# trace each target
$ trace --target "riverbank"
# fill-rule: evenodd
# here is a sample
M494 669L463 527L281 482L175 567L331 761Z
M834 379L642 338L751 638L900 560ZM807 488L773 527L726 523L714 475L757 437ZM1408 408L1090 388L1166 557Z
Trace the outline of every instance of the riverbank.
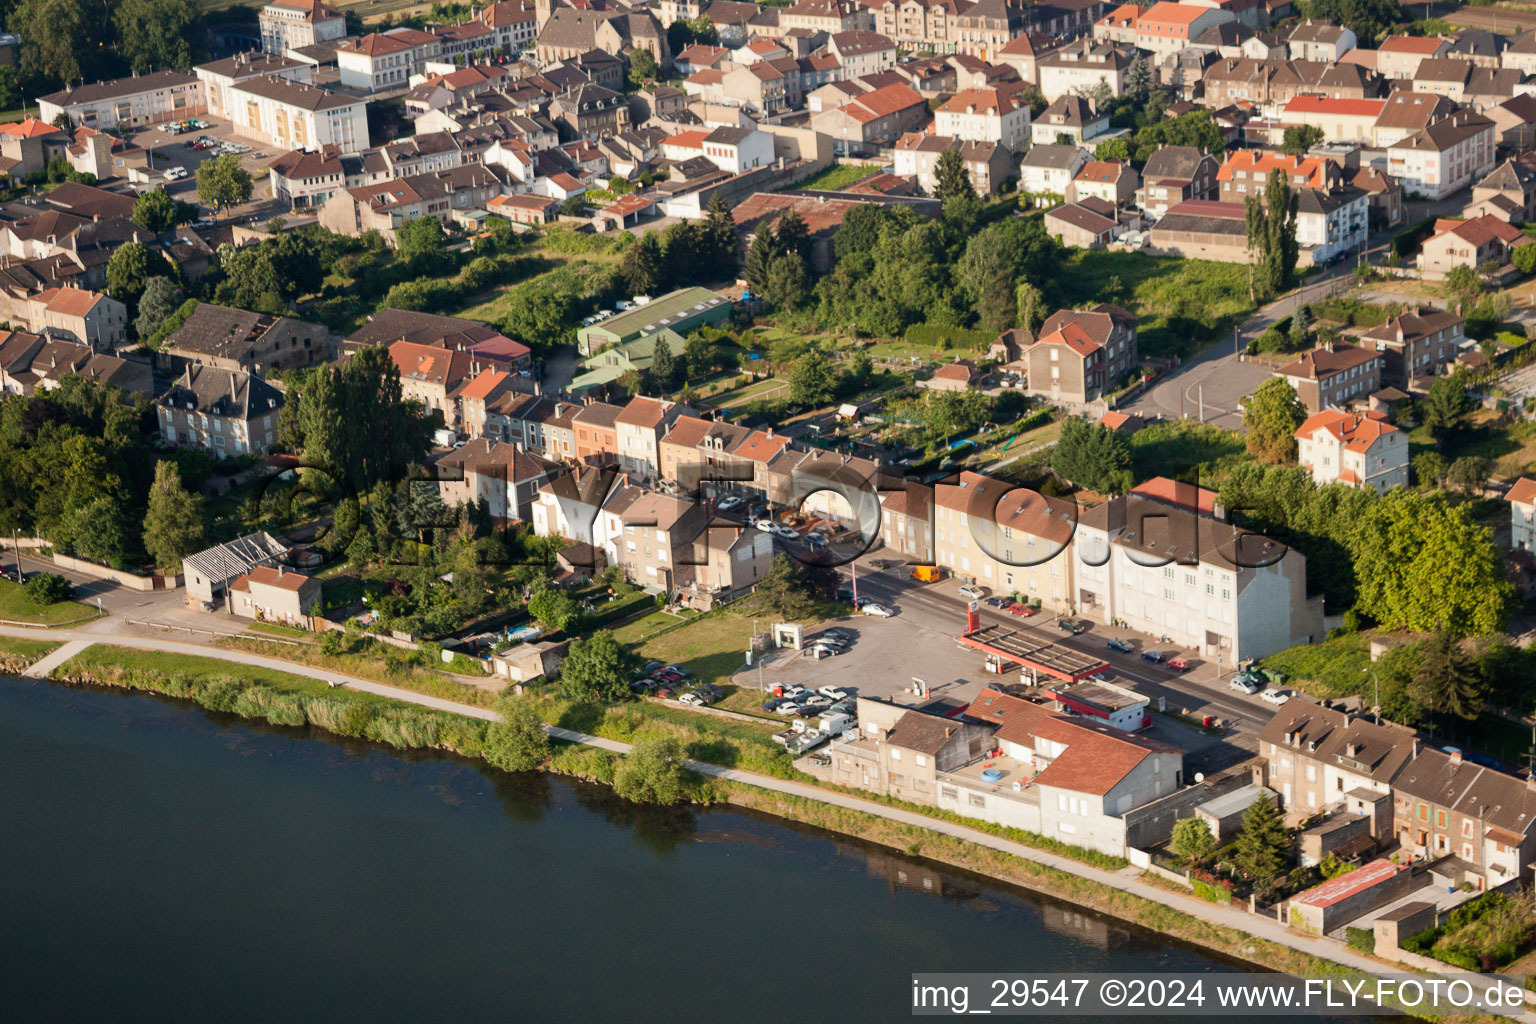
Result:
M7 637L0 637L0 674L19 675L28 667L60 647L60 643Z
M1135 874L1088 867L979 832L974 840L951 833L976 831L954 823L921 820L923 816L844 795L720 766L694 763L701 776L692 793L699 803L722 802L804 823L1071 902L1208 949L1270 969L1312 974L1385 967L1371 962L1349 965L1200 918L1169 903L1194 899L1170 893L1151 899L1126 890L1141 884ZM495 714L467 706L459 713L405 704L392 698L265 668L222 664L214 660L100 645L76 656L53 674L56 681L123 689L189 700L204 708L281 726L316 728L343 737L364 739L399 749L440 750L483 761L485 733ZM559 742L545 770L611 786L616 766L629 744L553 727L550 732ZM811 797L769 788L807 789Z

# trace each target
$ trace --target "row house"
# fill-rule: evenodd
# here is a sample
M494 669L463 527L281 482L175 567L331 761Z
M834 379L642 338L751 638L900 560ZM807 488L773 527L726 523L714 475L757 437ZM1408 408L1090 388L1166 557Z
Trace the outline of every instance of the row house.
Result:
M915 178L920 188L932 195L938 186L936 170L940 156L949 150L958 149L972 186L980 196L994 195L1013 175L1013 158L1008 149L997 143L967 141L928 133L908 132L898 141L892 153L892 170L898 176Z
M1239 58L1218 60L1207 68L1203 76L1205 94L1203 105L1214 109L1242 103L1277 109L1300 95L1314 95L1337 99L1365 99L1378 97L1382 92L1381 82L1373 72L1350 63L1329 64L1321 62Z
M471 20L457 25L439 27L435 32L440 42L439 60L446 63L470 63L490 56L501 47L496 29L480 20Z
M875 18L874 30L908 51L929 50L940 54L955 53L959 47L955 37L957 16L968 4L967 0L881 0L870 5Z
M1523 75L1536 73L1536 30L1529 30L1508 38L1499 59L1501 67L1520 71Z
M297 211L322 206L333 196L344 189L361 186L368 183L363 158L357 154L343 155L336 146L325 146L318 150L293 150L276 157L268 167L268 178L271 195Z
M575 457L578 464L590 466L619 465L616 420L623 411L622 407L601 402L591 401L582 406L571 418L574 431Z
M1016 153L1025 147L1030 137L1031 106L1015 92L992 88L967 90L956 94L939 107L934 116L936 134L968 141L1000 143Z
M1370 347L1330 341L1277 369L1275 375L1289 382L1305 409L1314 414L1330 409L1344 408L1365 400L1381 388L1385 357Z
M1423 131L1430 125L1447 117L1457 109L1456 104L1445 97L1434 96L1398 88L1388 95L1375 123L1373 137L1375 148L1387 149Z
M110 352L127 342L127 308L122 302L103 294L82 288L68 287L52 287L27 298L24 324L29 331L50 338L83 344L96 351Z
M1300 698L1288 702L1260 731L1258 752L1263 764L1263 784L1279 795L1288 822L1295 823L1322 813L1354 814L1367 819L1369 833L1380 841L1390 841L1394 834L1393 781L1415 752L1414 730L1391 723L1381 724Z
M1382 360L1382 384L1406 390L1421 378L1432 377L1446 370L1466 344L1465 319L1447 311L1422 306L1391 318L1383 325L1360 333L1361 344L1381 354Z
M1331 409L1311 415L1295 432L1299 465L1310 470L1318 486L1338 483L1357 488L1369 487L1381 495L1392 487L1408 485L1409 449L1407 435L1387 421L1386 414L1376 410L1353 414Z
M1046 497L1033 490L968 470L934 485L933 516L934 562L959 578L976 583L1002 594L1014 594L1024 601L1038 600L1048 610L1061 613L1074 607L1073 562L1069 552L1077 510L1071 503Z
M958 53L989 62L995 62L1001 51L1012 39L1028 27L1029 9L1011 0L978 0L959 11L953 20L956 49Z
M1536 783L1467 761L1460 753L1420 746L1393 782L1395 836L1403 852L1427 860L1452 859L1453 877L1481 889L1527 880L1536 847Z
M160 436L168 445L203 449L216 458L246 455L267 455L275 447L283 396L276 388L253 374L189 364L181 376L157 401Z
M136 129L149 125L184 119L207 113L207 101L202 83L196 76L171 70L163 70L105 82L85 83L36 98L39 120L53 124L66 115L73 124L100 130Z
M812 114L811 125L817 132L831 137L834 151L839 155L855 155L886 143L893 143L905 132L911 130L928 117L927 101L907 84L890 84L861 95L834 109Z
M714 522L705 507L691 501L654 492L642 492L621 514L623 537L616 545L619 563L624 565L632 581L648 589L679 598L695 606L709 607L713 601L748 590L765 574L772 559L772 538L767 533L720 520Z
M1409 196L1439 200L1483 177L1493 168L1495 154L1494 121L1471 110L1459 110L1430 125L1420 132L1388 147L1388 173L1400 182Z
M340 84L370 93L405 88L413 75L420 74L426 63L439 60L443 54L443 40L435 34L404 27L399 27L380 32L370 33L344 43L337 48L336 55Z
M447 227L455 214L485 207L490 198L501 193L501 182L486 166L476 164L343 190L326 201L320 210L319 222L329 230L356 238L370 230L376 230L393 246L396 229L408 222L424 216L433 216Z
M1158 62L1186 48L1192 41L1209 28L1236 20L1232 13L1218 7L1208 7L1160 0L1135 19L1133 42L1138 49L1151 53Z
M674 402L635 395L614 420L616 445L620 467L648 481L658 478L661 467L659 444L670 428L689 409Z
M299 368L329 358L329 330L326 326L288 317L276 317L198 301L194 310L163 343L161 352L171 360L194 363L218 369L243 371L265 376L269 371Z
M1083 405L1097 400L1140 367L1136 318L1123 308L1107 303L1101 303L1087 310L1064 310L1054 313L1041 327L1035 340L1024 353L1030 394L1048 398L1058 404Z
M480 21L492 29L495 34L496 48L513 53L531 48L536 38L536 11L534 5L523 0L502 0L485 6L477 16Z
M208 112L215 117L233 118L237 108L230 90L250 79L268 77L280 77L307 84L313 84L313 69L309 64L280 55L252 51L195 67L194 72L202 84Z
M1221 203L1243 204L1250 195L1264 201L1268 180L1272 174L1284 174L1297 195L1297 241L1308 261L1318 264L1364 244L1369 232L1369 196L1365 191L1344 182L1342 167L1327 158L1294 156L1271 152L1245 150L1232 154L1222 166L1217 176Z
M859 30L873 30L875 26L874 14L867 6L854 0L800 0L795 4L780 11L778 25L780 32L786 34L798 29L830 34Z
M439 494L445 505L452 508L461 503L481 505L494 520L505 523L529 521L541 487L564 471L560 465L523 450L519 445L500 442L487 438L476 438L437 459L435 477Z
M615 466L602 467L577 467L556 476L541 486L531 510L531 519L536 536L561 538L578 545L587 545L600 554L604 564L621 564L620 550L623 542L623 512L645 492L632 484Z
M1170 209L1186 201L1216 199L1219 193L1217 177L1221 165L1217 157L1192 147L1164 146L1152 155L1143 167L1142 184L1136 195L1136 204L1149 218L1161 218Z
M1087 95L1095 93L1102 84L1116 97L1126 92L1126 75L1135 58L1134 48L1084 39L1056 51L1038 60L1039 91L1049 101L1066 94Z
M1481 111L1505 101L1516 95L1522 76L1518 71L1477 67L1467 60L1452 57L1427 59L1421 63L1412 80L1412 91L1430 95L1439 95Z
M881 540L887 550L910 561L923 564L934 564L934 487L907 479L899 487L880 490L881 512Z
M139 396L151 398L157 395L153 373L148 363L128 360L96 350L82 343L25 332L0 329L0 396L11 394L29 396L39 391L50 391L60 386L68 376L82 376L105 381Z
M402 340L389 345L389 353L399 372L403 397L420 402L426 414L439 413L446 428L455 429L460 421L459 404L455 397L460 387L476 373L475 361L469 353L452 349Z
M1139 633L1168 637L1171 644L1189 649L1224 666L1318 640L1325 634L1321 597L1307 598L1305 556L1264 536L1237 529L1214 515L1214 494L1159 478L1081 514L1075 538L1076 611L1104 624L1118 619Z
M1440 37L1393 35L1382 41L1377 48L1376 70L1383 78L1401 80L1414 78L1420 66L1425 60L1446 57L1451 41Z
M1023 11L1025 30L1046 37L1068 41L1090 34L1094 23L1109 10L1110 4L1104 0L1044 0L1042 2L1026 6Z
M1504 219L1486 214L1467 220L1438 219L1429 238L1424 242L1417 260L1421 275L1427 280L1442 280L1457 266L1478 270L1488 263L1500 266L1510 262L1513 249L1536 241Z

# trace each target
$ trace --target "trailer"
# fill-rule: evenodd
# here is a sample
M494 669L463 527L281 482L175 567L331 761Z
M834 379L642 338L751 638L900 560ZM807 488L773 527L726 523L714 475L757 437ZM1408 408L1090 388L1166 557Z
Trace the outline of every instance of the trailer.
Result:
M1102 660L1055 643L1038 639L1027 633L999 625L978 625L957 637L962 644L982 651L992 658L1016 664L1036 678L1042 675L1071 683L1095 677L1108 670L1110 666Z

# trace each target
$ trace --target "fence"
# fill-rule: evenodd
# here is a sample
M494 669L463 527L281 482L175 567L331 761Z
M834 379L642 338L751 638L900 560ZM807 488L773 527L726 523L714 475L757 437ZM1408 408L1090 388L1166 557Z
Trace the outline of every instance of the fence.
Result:
M304 646L302 642L261 633L236 633L150 620L126 618L122 621L128 624L169 631L179 630L194 634L204 634L210 637L252 639L252 638L295 647Z

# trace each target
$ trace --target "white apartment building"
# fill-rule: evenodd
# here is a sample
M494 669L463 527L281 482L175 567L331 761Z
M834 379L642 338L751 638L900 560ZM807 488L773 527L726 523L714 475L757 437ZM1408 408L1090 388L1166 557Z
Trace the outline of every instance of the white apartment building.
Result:
M1319 486L1337 482L1356 488L1370 487L1380 494L1394 486L1406 486L1408 482L1409 450L1407 435L1387 421L1384 413L1377 411L1355 414L1328 409L1309 417L1295 433L1299 464L1310 471Z
M1315 265L1363 246L1369 234L1369 193L1350 185L1340 185L1329 191L1314 189L1302 189L1298 197L1297 240L1299 246Z
M1484 177L1494 166L1496 138L1495 123L1490 119L1470 110L1460 110L1388 148L1388 173L1400 182L1406 196L1440 199Z
M258 16L263 51L269 54L286 55L291 50L340 39L346 35L346 21L342 14L317 0L273 0L262 8Z
M75 125L96 129L133 128L175 120L181 120L208 112L202 82L193 75L167 70L104 82L85 83L38 98L39 120L53 123L62 115L67 115Z
M196 67L193 71L202 83L208 113L217 117L232 118L231 90L245 81L266 77L278 77L306 84L313 83L313 69L309 64L278 55L255 52L248 52Z
M935 115L935 131L939 135L975 142L1001 143L1016 153L1025 148L1030 136L1031 108L1027 102L1020 102L1016 95L991 88L962 90L940 106Z
M1150 486L1081 513L1073 543L1077 612L1100 622L1124 621L1133 629L1230 666L1242 659L1263 657L1289 647L1318 640L1324 635L1322 598L1307 599L1304 556L1262 536L1239 531L1209 513L1149 499ZM1171 481L1160 481L1167 493L1175 493Z
M367 149L369 142L365 100L283 78L265 77L241 82L230 89L230 119L236 134L287 150L318 150L325 146L335 146L340 155L358 154Z
M412 75L420 73L427 62L438 59L443 53L443 40L434 34L408 28L394 28L382 33L370 33L337 48L337 60L341 84L373 92L406 87Z
M479 19L496 32L496 45L501 49L514 52L533 47L537 31L537 12L534 6L525 4L520 0L502 0L502 2L491 3L480 12Z
M934 563L949 569L956 577L971 580L998 595L1017 594L1022 601L1040 600L1042 606L1053 611L1069 611L1073 603L1073 561L1069 556L1075 506L988 476L965 471L952 483L938 483L934 489Z

